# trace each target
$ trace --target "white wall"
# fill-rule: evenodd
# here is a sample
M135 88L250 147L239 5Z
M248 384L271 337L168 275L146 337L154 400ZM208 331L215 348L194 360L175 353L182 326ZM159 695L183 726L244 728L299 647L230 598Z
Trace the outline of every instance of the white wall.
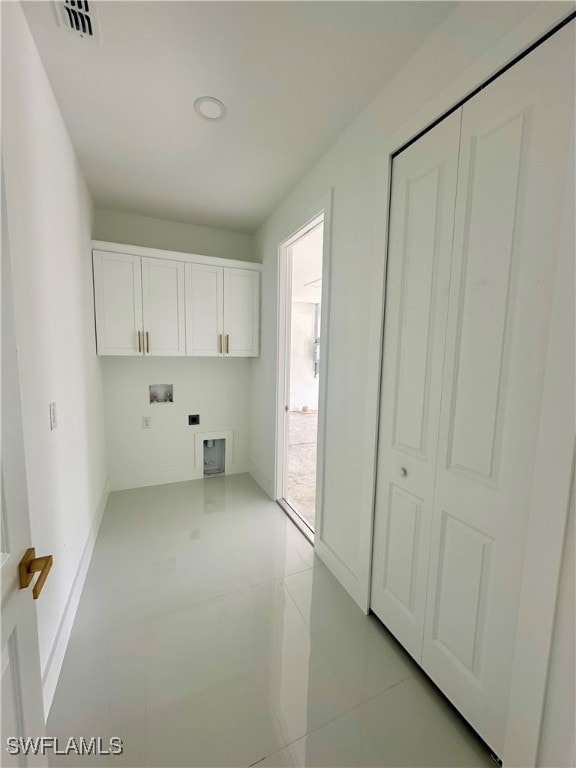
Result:
M576 446L572 464L572 485L561 568L548 670L548 674L538 758L539 768L573 768L576 764L576 532ZM568 270L563 270L560 262L556 292L560 288L559 283L567 286L568 310L551 328L556 339L561 338L565 328L572 332L575 327L576 311L574 304L574 275L576 267L574 260L576 235L573 222L576 193L576 140L573 132L571 154L569 158L562 227L560 237L560 254L565 253ZM570 382L566 382L568 396L571 400L571 411L567 427L573 432L575 405L570 387ZM557 467L559 457L553 455L552 462Z
M575 726L576 720L575 689L576 671L575 653L576 625L575 606L576 602L575 541L576 534L575 523L576 490L573 483L570 510L560 578L560 582L551 652L538 763L541 768L573 768L576 764Z
M247 471L249 424L250 359L237 358L131 358L109 357L103 359L109 490L188 480L203 474L202 456L196 458L194 435L198 432L233 430L234 454L226 470L232 472ZM149 404L149 384L174 384L174 402ZM188 426L188 414L200 414L200 426ZM142 429L142 416L151 416L151 429Z
M124 212L97 208L95 212L93 238L114 242L218 257L251 261L257 260L253 237L247 234L232 232L150 217Z
M37 605L41 662L46 713L49 708L70 630L86 564L97 528L104 503L105 468L102 388L100 365L95 353L90 248L92 216L91 199L50 86L19 3L2 3L2 83L3 157L14 296L32 540L38 554L53 554L54 565ZM51 433L49 425L49 402L57 402L58 427Z
M255 235L259 258L263 262L262 353L253 366L251 445L251 460L264 488L272 489L275 469L275 394L270 382L275 381L277 332L277 245L299 227L319 199L333 190L331 245L330 321L327 340L329 377L327 385L326 445L323 512L317 543L320 551L342 583L365 610L368 605L376 430L384 276L389 154L499 68L572 9L569 4L523 3L460 3L425 44L291 192Z
M293 302L291 316L290 378L290 410L301 410L305 404L312 411L316 411L318 406L318 391L319 379L314 376L314 342L316 334L316 304L301 302Z

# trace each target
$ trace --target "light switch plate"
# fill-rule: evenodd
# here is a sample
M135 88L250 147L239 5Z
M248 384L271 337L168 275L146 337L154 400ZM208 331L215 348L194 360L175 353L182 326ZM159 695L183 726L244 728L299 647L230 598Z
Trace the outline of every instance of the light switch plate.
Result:
M151 417L149 416L144 416L146 417L142 417L142 429L150 429L151 427Z
M49 405L50 421L50 428L52 432L57 426L57 422L56 403L52 401Z

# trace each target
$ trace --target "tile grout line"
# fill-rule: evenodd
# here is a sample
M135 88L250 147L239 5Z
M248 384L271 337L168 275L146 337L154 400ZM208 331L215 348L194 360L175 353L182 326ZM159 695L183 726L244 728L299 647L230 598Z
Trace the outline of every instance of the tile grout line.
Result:
M265 755L255 762L245 768L251 768L271 756L287 748L299 741L322 729L339 718L354 712L354 706L351 709L341 713L331 718L324 723L306 732L297 738L292 740L270 753Z
M414 674L410 674L393 684L383 689L377 693L368 697L368 698L357 704L353 707L354 711L364 706L375 699L384 694L387 693L398 686L415 677Z
M343 712L315 728L308 731L298 738L294 739L278 749L268 754L246 767L247 768L252 768L273 755L285 749L289 749L293 758L294 756L290 749L291 746L301 740L315 733L336 720L351 713L355 713L358 709L374 699L400 685L410 679L413 675L408 676L381 691L373 696ZM366 730L366 734L375 750L377 746L372 739ZM360 717L357 715L362 726L364 727Z
M191 609L195 607L236 595L267 584L273 584L277 582L282 582L285 577L278 575L273 578L257 582L253 584L202 600L194 602L171 609L140 618L128 624L123 625L120 629L132 626L136 626L143 623ZM312 569L311 567L297 573L303 573Z

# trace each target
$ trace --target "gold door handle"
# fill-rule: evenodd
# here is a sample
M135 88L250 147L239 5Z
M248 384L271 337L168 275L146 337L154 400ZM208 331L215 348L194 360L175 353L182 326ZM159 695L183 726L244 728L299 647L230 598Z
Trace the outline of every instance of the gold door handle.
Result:
M229 354L230 350L230 338L229 334L226 334L226 353Z
M149 353L150 353L149 333L147 330L146 335L146 352Z
M142 352L141 335L141 331L139 331L137 332L138 336L138 352L140 353Z
M24 555L19 564L19 581L21 589L28 587L32 580L34 572L39 572L40 575L35 584L32 593L34 599L38 599L53 563L53 559L52 555L37 557L35 555L35 548L29 548Z
M223 351L223 334L219 334L219 345L218 349L219 353L222 353Z

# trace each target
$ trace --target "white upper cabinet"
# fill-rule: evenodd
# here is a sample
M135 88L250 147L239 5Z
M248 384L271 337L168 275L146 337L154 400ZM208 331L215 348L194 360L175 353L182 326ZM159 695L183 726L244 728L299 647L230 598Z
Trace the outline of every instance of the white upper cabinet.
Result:
M186 311L187 354L199 356L257 356L259 336L259 272L254 270L188 263L186 267Z
M130 356L138 355L163 356L185 355L185 347L184 264L170 260L146 258L129 254L94 251L94 291L98 354Z
M94 251L93 265L94 271L95 310L97 339L97 350L99 355L116 355L129 356L142 354L143 333L142 310L142 281L140 257L132 255Z
M186 281L186 354L197 356L217 356L222 354L223 348L224 321L223 316L224 306L223 267L189 263L185 265Z
M258 356L259 292L259 273L252 270L247 270L231 268L224 268L224 329L225 341L224 346L225 354L229 356Z
M238 266L223 266L226 260L126 246L130 253L123 252L124 246L101 242L102 248L93 250L95 307L98 355L134 356L257 356L259 336L259 267L245 269L246 262L237 262Z
M145 354L153 356L182 356L186 354L185 335L184 270L184 264L178 261L150 258L142 258L142 283L144 340Z

